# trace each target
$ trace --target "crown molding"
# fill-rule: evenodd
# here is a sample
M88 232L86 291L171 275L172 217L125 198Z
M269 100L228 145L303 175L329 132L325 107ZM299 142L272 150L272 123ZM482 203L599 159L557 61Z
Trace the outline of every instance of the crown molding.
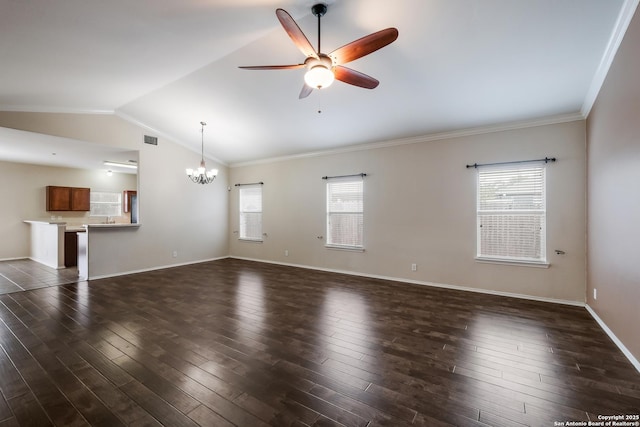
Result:
M161 131L129 115L118 110L117 109L114 113L116 116L130 123L147 130L157 136L163 139L170 141L196 153L201 154L200 150L194 150L194 148L185 143L179 139L171 135ZM228 163L220 159L205 153L205 156L209 159L223 166L228 167Z
M177 138L156 129L137 119L118 110L79 109L56 107L41 106L9 105L0 105L0 112L44 113L65 114L112 115L113 115L146 130L162 138L177 144L191 151L201 154L199 150L194 149ZM210 155L206 155L207 158L223 166L228 166L228 163Z
M81 114L104 115L113 115L115 110L103 109L77 108L72 108L52 106L43 106L21 105L0 105L0 111L9 112L39 113L49 113L72 114Z
M610 68L617 52L636 10L640 0L625 0L602 58L599 64L586 95L581 110L581 114L586 118L589 114L603 85Z
M251 161L235 163L231 163L228 167L232 168L279 162L305 158L317 157L338 154L413 144L443 140L477 135L529 128L534 127L579 121L586 119L581 113L570 113L531 120L505 123L496 125L491 125L412 137L384 141L371 143L359 144L340 148L316 151L285 156L268 158Z

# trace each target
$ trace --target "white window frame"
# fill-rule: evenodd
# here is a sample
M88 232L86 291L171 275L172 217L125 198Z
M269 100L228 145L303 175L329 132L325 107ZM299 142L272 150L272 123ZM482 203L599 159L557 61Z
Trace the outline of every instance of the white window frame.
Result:
M331 178L327 180L326 187L326 242L325 247L332 249L338 249L358 251L364 251L364 181L363 177L351 178ZM356 239L353 244L333 240L332 217L337 215L347 215L355 218L360 217L359 225L359 229L356 233ZM340 185L351 185L355 183L360 186L360 207L351 205L357 209L349 210L332 209L331 196Z
M239 187L239 235L238 240L256 242L263 242L263 197L262 184L245 184ZM249 209L244 203L245 193L257 190L259 190L260 200L260 206ZM256 215L259 214L259 230L255 234L249 235L247 233L246 223L245 219L247 215Z
M111 217L122 216L122 193L113 191L90 191L90 217ZM98 200L103 195L107 195L113 197L113 201ZM106 213L96 213L96 209L98 211L101 206L109 211Z
M546 196L546 164L540 163L516 164L478 167L477 172L476 210L477 226L476 260L483 262L491 262L532 266L548 267L546 252L546 231L547 227ZM528 249L530 253L535 253L535 256L518 256L517 242L512 240L513 247L503 247L502 254L497 254L483 248L483 219L486 226L488 216L500 220L500 215L507 224L517 217L538 218L539 233L531 239L531 245ZM527 174L538 174L540 180L539 187L523 186L519 188L505 184L503 188L507 191L511 191L511 197L506 193L493 199L494 204L505 196L505 209L498 209L494 205L492 209L482 209L481 191L489 190L489 177L494 178L504 174L503 178L520 174L521 179L527 179ZM529 197L541 199L538 203L531 202L529 207L516 206L514 199L524 187ZM535 175L530 175L528 182L534 185ZM512 238L511 234L507 233L499 237ZM513 203L508 205L508 199ZM537 224L534 218L532 223ZM540 248L536 252L534 248Z

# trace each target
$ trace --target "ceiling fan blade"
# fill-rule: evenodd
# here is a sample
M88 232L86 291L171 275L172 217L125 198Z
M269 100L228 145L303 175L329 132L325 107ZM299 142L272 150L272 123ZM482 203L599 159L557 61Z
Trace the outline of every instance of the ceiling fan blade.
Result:
M312 93L313 89L314 88L312 88L306 84L304 84L302 89L299 95L299 99L302 99L307 97Z
M395 28L386 28L388 29L381 30L347 44L335 50L328 55L334 60L334 63L339 65L348 63L371 53L391 43L397 39L398 35L398 30Z
M285 10L278 8L276 14L281 24L294 43L306 57L312 56L317 58L317 53L307 38L294 20Z
M305 66L305 64L296 64L292 65L274 65L252 66L240 66L237 68L252 70L275 70L292 69L296 69L301 68Z
M336 79L349 84L364 88L371 89L375 88L379 85L379 81L376 79L363 73L357 71L343 66L336 66L334 69L334 75Z

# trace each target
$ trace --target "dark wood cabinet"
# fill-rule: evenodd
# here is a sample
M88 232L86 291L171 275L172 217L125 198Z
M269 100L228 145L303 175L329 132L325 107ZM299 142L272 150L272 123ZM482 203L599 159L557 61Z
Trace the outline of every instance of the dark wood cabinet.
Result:
M71 211L90 211L90 188L71 188Z
M65 267L71 267L77 265L77 233L70 231L65 232L64 251L64 263Z
M65 187L57 186L46 186L46 211L90 211L90 189L88 188Z
M46 201L47 211L53 211L70 210L71 200L71 194L70 187L46 186Z
M123 206L123 210L126 214L127 213L131 211L131 200L132 196L136 196L137 195L137 191L133 190L126 190L124 191L123 192L123 201L124 199Z

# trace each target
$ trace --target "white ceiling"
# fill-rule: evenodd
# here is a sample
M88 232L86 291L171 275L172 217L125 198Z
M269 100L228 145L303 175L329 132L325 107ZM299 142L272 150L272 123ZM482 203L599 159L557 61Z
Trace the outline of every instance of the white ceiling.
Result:
M60 137L0 127L0 160L18 163L26 163L62 167L78 167L84 169L92 169L111 170L115 172L133 174L137 173L136 169L114 165L104 165L105 161L129 165L138 164L138 152L124 150L120 148Z
M209 123L205 130L205 152L209 156L231 164L506 123L536 120L587 112L638 0L403 0L397 2L377 0L331 0L322 24L322 46L325 53L363 36L389 26L399 30L398 41L348 65L381 81L373 91L338 82L299 101L304 70L252 71L237 69L242 65L295 64L305 60L278 22L274 10L280 6L290 13L315 47L318 23L309 10L316 0L55 0L0 0L0 110L24 111L113 112L148 128L150 134L168 138L200 152L200 120Z

